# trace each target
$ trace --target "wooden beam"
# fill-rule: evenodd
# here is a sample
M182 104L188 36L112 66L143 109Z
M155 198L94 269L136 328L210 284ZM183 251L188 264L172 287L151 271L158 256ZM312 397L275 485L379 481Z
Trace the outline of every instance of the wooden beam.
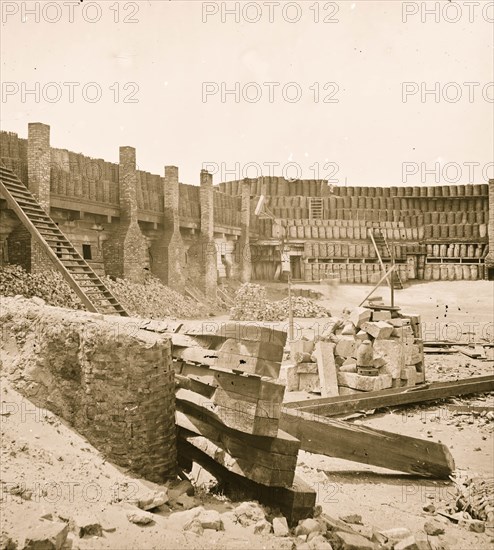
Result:
M200 465L221 481L224 494L237 498L241 495L243 500L256 500L265 505L280 509L282 513L287 519L289 525L293 526L297 524L299 520L304 519L313 515L316 498L316 491L296 475L291 488L281 487L269 487L252 481L240 475L231 472L195 446L191 442L178 438L177 445L179 463L183 464L192 461Z
M280 420L280 428L300 440L302 449L309 452L376 466L421 476L445 479L454 471L454 461L447 447L443 444L351 424L303 412L284 408Z
M490 375L462 380L425 384L427 385L410 388L393 388L375 392L367 392L350 396L343 396L312 399L284 404L285 408L298 410L323 416L333 416L355 412L393 406L443 399L447 397L494 391L494 376Z

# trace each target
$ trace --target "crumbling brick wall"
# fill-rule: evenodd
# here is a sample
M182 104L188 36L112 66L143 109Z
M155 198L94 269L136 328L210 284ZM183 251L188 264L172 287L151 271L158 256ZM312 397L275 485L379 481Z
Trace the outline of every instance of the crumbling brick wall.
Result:
M2 332L0 347L3 374L10 378L17 390L39 406L49 409L66 420L112 461L154 482L160 482L174 475L176 461L174 403L174 376L171 364L170 340L139 328L139 319L112 317L39 305L36 300L3 298L0 314L0 328Z

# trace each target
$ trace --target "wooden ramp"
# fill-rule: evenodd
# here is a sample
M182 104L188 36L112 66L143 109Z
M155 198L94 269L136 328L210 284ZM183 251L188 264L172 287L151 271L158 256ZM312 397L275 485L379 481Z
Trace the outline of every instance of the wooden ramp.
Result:
M103 282L80 255L71 243L45 211L27 188L12 171L0 165L0 193L25 227L42 248L69 285L77 295L88 311L106 314L115 314L127 317L127 313Z

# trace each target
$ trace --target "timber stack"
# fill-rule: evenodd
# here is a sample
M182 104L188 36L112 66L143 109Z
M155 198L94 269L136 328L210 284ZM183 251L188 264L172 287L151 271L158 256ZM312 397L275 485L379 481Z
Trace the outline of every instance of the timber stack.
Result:
M342 317L331 317L321 334L312 340L302 339L292 343L290 352L291 364L287 369L287 391L298 391L321 392L322 397L326 397L376 391L404 386L413 386L425 382L424 349L421 331L421 320L418 314L402 313L398 307L385 306L379 299L367 301L367 306L344 310Z
M285 386L278 381L286 338L285 332L250 324L228 322L223 324L206 323L199 328L183 325L170 335L173 343L172 354L177 386L176 397L179 463L187 470L194 461L220 477L254 492L258 499L279 508L291 524L312 515L316 494L311 488L294 475L301 441L279 428Z

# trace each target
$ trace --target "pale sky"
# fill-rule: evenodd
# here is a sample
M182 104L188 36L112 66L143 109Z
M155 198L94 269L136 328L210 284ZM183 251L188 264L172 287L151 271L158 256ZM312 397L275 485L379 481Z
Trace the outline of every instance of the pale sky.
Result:
M256 162L268 176L270 163L278 163L272 174L308 178L331 176L338 184L386 186L402 185L404 168L407 172L406 183L414 185L435 185L435 176L432 172L437 162L439 183L485 183L493 174L494 146L493 3L481 1L475 9L466 1L447 8L448 1L440 1L439 23L430 15L422 22L421 2L371 1L319 2L319 23L313 0L295 2L282 13L283 2L252 2L247 13L243 9L248 2L238 2L240 23L231 14L222 22L222 12L235 7L235 2L165 1L119 2L118 14L115 0L68 4L57 11L54 2L2 2L1 73L2 87L1 128L26 138L28 121L51 124L51 145L116 162L120 145L136 146L138 168L162 175L164 164L178 165L181 182L197 184L204 162L214 173L214 182L257 176ZM239 103L232 94L221 99L221 88L233 89L236 81L251 100L260 89L260 101L249 103L241 94ZM81 90L88 82L98 85L85 88L90 99L99 88L102 99L93 103L84 98ZM433 89L438 82L439 103L431 93L421 102L421 89ZM22 93L39 83L40 97ZM39 4L40 20L20 8L34 9ZM203 99L202 94L206 81L215 93ZM406 102L401 99L404 81L409 91ZM69 82L77 83L71 104ZM122 102L133 91L136 103ZM318 103L314 100L317 86L320 92ZM282 88L293 102L283 99ZM138 22L123 23L125 16ZM323 23L325 17L339 22ZM121 95L115 103L117 86ZM339 102L323 102L325 97ZM57 89L62 93L56 102Z

